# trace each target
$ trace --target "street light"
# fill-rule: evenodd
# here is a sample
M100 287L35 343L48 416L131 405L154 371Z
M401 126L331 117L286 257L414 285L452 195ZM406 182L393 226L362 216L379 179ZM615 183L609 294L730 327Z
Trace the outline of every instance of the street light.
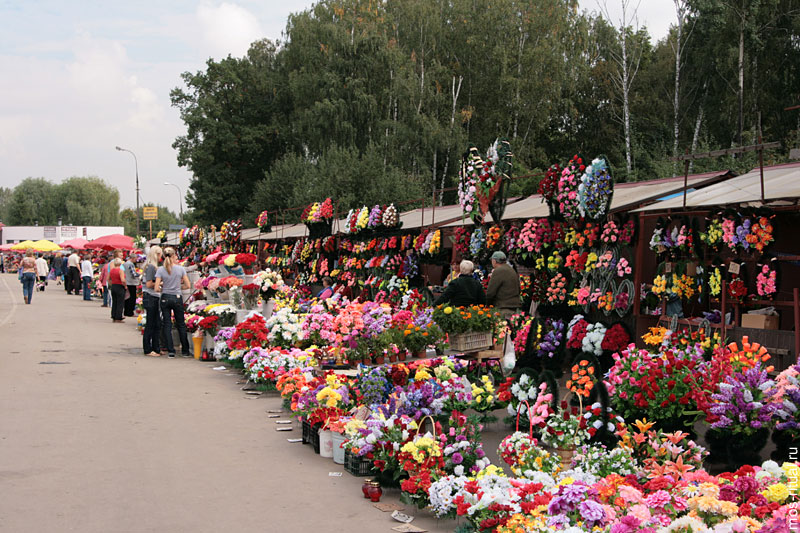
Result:
M164 182L165 187L166 186L173 186L177 188L179 193L180 211L180 221L183 222L182 203L182 192L179 186L175 184L168 182Z
M135 162L136 184L136 220L137 238L140 234L140 226L139 203L139 189L138 166L138 160L134 152L130 150L117 146L114 148L118 151L122 151L130 153L134 158Z

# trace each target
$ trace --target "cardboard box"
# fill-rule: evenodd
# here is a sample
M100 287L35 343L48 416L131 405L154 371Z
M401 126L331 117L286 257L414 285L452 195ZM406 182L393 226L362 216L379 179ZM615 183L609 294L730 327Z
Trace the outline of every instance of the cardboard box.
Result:
M741 317L741 327L746 328L764 329L775 330L779 329L779 317L775 315L747 314L743 314Z

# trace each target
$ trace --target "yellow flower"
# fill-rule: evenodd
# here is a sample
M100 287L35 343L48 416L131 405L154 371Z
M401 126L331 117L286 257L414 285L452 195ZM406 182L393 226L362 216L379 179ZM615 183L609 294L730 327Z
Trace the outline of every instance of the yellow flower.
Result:
M419 381L431 379L431 376L426 367L420 367L417 371L414 378L415 380Z
M790 493L789 489L785 484L781 483L776 484L771 486L766 490L761 493L768 501L773 502L782 503L789 497Z
M228 267L232 267L234 266L236 262L236 258L235 254L230 254L225 258L224 263L224 265Z
M449 306L446 306L443 311L445 315L449 315L452 314L453 310L453 308Z
M495 465L489 465L484 469L480 471L476 474L474 479L481 479L488 475L492 475L502 477L506 477L505 473L499 468Z

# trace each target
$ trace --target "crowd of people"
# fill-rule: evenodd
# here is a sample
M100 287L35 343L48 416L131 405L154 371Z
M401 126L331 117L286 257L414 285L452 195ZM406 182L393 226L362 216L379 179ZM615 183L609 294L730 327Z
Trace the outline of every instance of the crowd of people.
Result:
M143 351L146 356L158 357L165 353L170 357L177 356L172 334L173 325L177 329L182 357L191 356L185 319L182 291L191 287L185 268L179 264L175 249L151 246L146 257L134 251L127 253L119 249L112 252L96 251L88 252L68 251L51 254L37 253L29 249L23 255L3 256L3 266L10 271L16 270L22 286L24 304L30 305L35 291L43 292L51 284L62 286L68 295L82 295L84 301L102 300L102 307L110 308L110 318L115 323L123 323L126 318L134 317L137 299L140 288L145 316L145 326L143 336Z

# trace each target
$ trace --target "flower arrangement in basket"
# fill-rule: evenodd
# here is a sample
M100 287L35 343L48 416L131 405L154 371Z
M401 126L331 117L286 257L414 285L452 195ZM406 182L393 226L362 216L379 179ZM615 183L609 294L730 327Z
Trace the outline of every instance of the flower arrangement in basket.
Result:
M322 203L318 202L314 202L306 207L301 216L301 221L308 227L310 236L314 238L330 235L332 222L334 214L333 204L331 198L327 198Z
M528 433L517 431L503 439L498 448L498 454L502 460L508 464L514 474L520 477L525 477L527 472L544 472L554 474L561 470L561 465L559 457L538 446L538 440L534 438Z
M668 344L653 352L644 349L638 350L632 345L618 353L613 354L614 364L607 375L607 386L611 394L614 410L627 420L645 418L667 424L670 428L681 423L687 414L696 409L697 403L695 395L696 383L701 380L706 368L702 347L695 345L680 349Z

